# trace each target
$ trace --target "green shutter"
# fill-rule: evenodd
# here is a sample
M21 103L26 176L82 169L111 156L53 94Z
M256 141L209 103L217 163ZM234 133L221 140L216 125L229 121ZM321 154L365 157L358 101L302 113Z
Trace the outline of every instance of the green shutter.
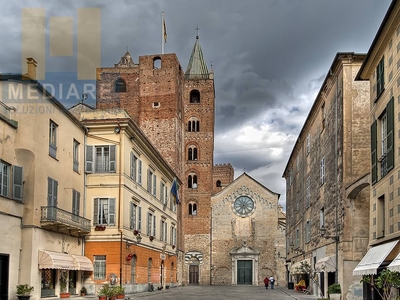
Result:
M22 171L22 167L17 166L13 166L13 198L18 200L22 200L23 182Z
M387 170L388 172L394 168L394 98L392 97L388 103L386 108L387 116Z
M377 121L375 120L371 126L371 176L372 184L376 183L378 178L377 177Z

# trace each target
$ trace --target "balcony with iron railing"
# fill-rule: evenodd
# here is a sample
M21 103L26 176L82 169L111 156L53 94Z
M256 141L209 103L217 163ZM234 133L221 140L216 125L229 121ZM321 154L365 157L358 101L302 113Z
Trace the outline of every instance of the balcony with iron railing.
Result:
M47 229L75 236L82 236L90 233L91 229L91 220L81 217L72 213L56 207L52 206L41 206L41 226Z

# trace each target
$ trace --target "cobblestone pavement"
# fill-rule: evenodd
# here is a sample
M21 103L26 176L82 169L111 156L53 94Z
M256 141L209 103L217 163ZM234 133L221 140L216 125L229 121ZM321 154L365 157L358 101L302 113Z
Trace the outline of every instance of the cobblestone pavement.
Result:
M143 300L147 299L180 300L184 300L188 299L199 300L222 300L226 299L245 300L256 300L260 299L279 300L291 300L295 299L300 300L312 299L316 300L317 296L307 295L291 290L289 290L285 287L277 286L274 290L266 289L262 286L248 286L242 285L240 286L190 286L171 288L171 289L152 292L147 292L128 295L124 295L126 300L143 299ZM84 299L88 300L99 299L93 295L89 295L84 297L70 297L71 300L78 300Z

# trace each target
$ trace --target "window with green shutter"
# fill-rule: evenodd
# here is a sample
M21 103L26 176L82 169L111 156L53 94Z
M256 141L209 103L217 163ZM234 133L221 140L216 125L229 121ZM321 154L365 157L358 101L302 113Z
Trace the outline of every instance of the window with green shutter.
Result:
M375 120L371 126L371 174L372 184L376 183L378 178L377 177L377 166L377 121Z

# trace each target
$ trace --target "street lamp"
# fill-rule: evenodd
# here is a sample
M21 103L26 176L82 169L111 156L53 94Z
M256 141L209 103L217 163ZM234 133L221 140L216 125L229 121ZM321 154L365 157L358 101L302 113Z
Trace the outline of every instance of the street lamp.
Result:
M323 224L320 229L320 233L321 237L327 238L331 238L335 240L335 254L336 252L335 259L335 264L336 262L335 270L336 268L335 277L335 282L338 283L338 251L339 235L337 234L334 236L328 236L326 235L327 229L326 229ZM337 230L336 231L337 233Z

